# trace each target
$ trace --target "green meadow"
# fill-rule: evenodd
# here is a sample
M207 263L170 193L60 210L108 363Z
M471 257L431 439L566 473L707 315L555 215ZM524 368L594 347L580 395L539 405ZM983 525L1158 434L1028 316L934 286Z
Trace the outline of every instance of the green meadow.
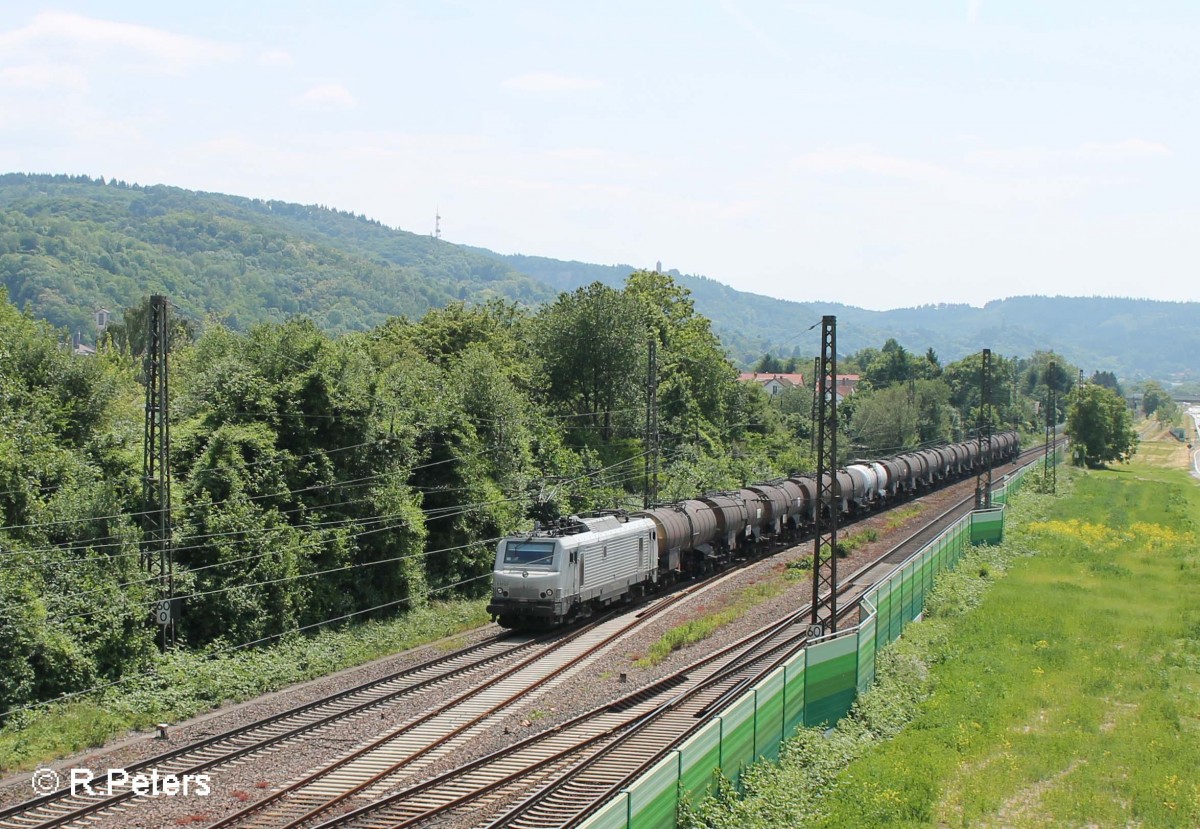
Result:
M1014 500L1004 545L973 554L933 592L926 622L913 626L880 658L880 680L833 733L803 732L787 747L781 765L762 765L747 776L745 793L725 791L685 819L693 825L719 827L1197 827L1200 821L1200 488L1187 474L1141 463L1100 471L1059 471L1059 498L1027 492Z

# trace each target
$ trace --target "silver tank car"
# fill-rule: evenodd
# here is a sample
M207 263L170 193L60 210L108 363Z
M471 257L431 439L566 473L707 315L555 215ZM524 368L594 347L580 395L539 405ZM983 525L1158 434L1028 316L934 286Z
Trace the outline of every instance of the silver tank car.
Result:
M888 498L894 497L900 490L904 477L907 473L907 466L896 459L892 458L879 461L878 465L883 468L886 481L883 492L883 497Z
M854 483L853 502L860 507L866 507L878 499L878 493L881 488L878 469L873 465L865 463L849 465L845 470Z

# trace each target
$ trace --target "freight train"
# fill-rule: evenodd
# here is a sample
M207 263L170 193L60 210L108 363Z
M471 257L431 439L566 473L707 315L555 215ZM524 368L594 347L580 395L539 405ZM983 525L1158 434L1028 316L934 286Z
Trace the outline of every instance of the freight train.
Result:
M773 543L797 540L814 528L818 509L826 515L837 509L840 524L946 483L973 475L989 464L987 446L970 440L852 465L837 471L832 497L819 499L815 475L800 475L637 512L608 511L584 517L572 516L524 535L508 537L498 542L489 612L500 625L511 628L540 628L571 622L617 602L629 601L679 579L713 572L736 558L760 555ZM991 443L991 466L1015 458L1020 448L1017 432L994 434Z

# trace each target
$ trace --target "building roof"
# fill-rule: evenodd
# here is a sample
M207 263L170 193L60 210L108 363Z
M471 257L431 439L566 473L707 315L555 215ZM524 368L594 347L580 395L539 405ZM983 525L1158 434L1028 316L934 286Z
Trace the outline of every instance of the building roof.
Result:
M804 374L794 373L744 372L738 375L738 381L748 382L752 381L764 385L776 381L785 386L804 386Z

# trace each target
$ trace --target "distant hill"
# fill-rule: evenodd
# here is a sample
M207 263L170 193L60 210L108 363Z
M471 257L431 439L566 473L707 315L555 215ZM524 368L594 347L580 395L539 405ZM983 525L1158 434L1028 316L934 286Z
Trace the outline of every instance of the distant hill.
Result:
M176 305L200 319L211 314L237 328L302 313L333 332L369 328L396 314L415 316L458 299L479 302L500 296L533 304L552 298L557 292L495 259L432 238L391 229L363 217L324 208L190 191L164 186L142 187L78 177L0 175L0 280L17 306L72 330L92 331L92 313L102 306L116 312L154 291L168 294Z
M1110 370L1124 378L1200 379L1200 303L1168 302L1135 299L1025 296L993 301L981 308L960 304L929 305L880 312L834 303L799 303L743 292L711 279L668 271L692 292L698 310L711 319L734 360L747 365L766 352L785 357L813 355L817 337L804 331L826 313L838 316L838 351L847 354L865 347L879 347L892 336L908 349L922 352L931 346L945 363L989 347L999 354L1028 356L1035 350L1054 350L1087 371ZM475 248L475 252L493 257L562 291L595 281L618 286L632 269L627 266L603 266L526 256L506 256Z
M369 328L394 315L416 316L456 300L479 302L499 297L535 305L594 280L619 286L634 268L500 254L389 228L365 217L321 207L189 191L165 186L142 187L81 177L0 175L0 282L18 306L70 330L91 332L93 311L104 306L116 312L152 292L163 292L192 317L216 317L237 328L302 313L334 333ZM739 291L709 278L672 273L693 295L698 310L710 318L733 358L746 365L767 351L784 356L812 354L817 339L805 330L824 314L837 314L839 352L848 353L895 338L913 351L933 347L945 362L988 347L1002 354L1026 355L1037 349L1053 349L1088 370L1112 370L1121 377L1198 378L1200 303L1172 303L1130 299L1021 297L988 303L985 307L937 305L880 312L831 303L796 303Z

